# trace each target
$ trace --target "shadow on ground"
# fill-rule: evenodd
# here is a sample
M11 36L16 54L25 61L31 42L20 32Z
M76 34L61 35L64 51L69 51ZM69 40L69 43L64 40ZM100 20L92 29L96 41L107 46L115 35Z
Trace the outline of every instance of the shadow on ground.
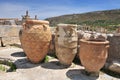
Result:
M49 62L46 63L42 64L41 63L41 67L49 69L63 69L68 68L68 66L60 64L60 62L58 61L53 61Z
M113 77L118 78L120 79L120 74L109 70L107 69L102 68L101 71L106 74L108 74L108 75Z
M25 57L26 56L24 52L14 52L16 53L12 53L11 56L16 57Z
M88 76L82 73L85 71L82 69L70 69L72 70L68 70L66 73L66 76L72 80L95 80L99 77L94 77Z
M46 62L45 64L44 60L41 62L36 64L32 63L26 58L22 59L18 59L13 63L16 65L17 69L24 69L31 68L39 66L43 67L43 68L56 70L57 69L64 69L68 67L68 66L63 65L58 62L60 61L56 61Z
M18 59L13 63L16 65L17 69L24 69L31 68L35 67L40 66L41 63L36 64L32 63L26 58L21 58L23 59Z
M40 65L43 61L41 63L35 64L30 62L27 58L24 52L17 52L13 53L10 55L16 58L17 58L15 62L13 63L16 65L17 69L24 69L31 68L35 67L40 66Z
M56 58L55 61L47 62L46 63L44 58L43 61L39 62L40 63L35 64L31 62L29 61L31 60L28 60L24 52L16 52L14 53L13 53L10 55L19 59L15 59L17 60L13 63L16 65L17 69L24 69L31 68L35 67L40 66L44 68L51 69L55 69L53 70L58 69L64 69L68 67L68 66L63 65L59 63L59 60L58 62Z

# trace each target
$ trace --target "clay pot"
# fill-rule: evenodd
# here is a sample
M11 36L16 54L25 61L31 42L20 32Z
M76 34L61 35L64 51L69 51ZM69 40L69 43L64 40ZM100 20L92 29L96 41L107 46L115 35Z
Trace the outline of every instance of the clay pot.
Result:
M109 41L100 42L92 41L88 41L81 39L80 42L79 57L83 66L84 66L86 71L92 73L98 73L99 71L104 65L106 61L108 54Z
M77 25L69 24L58 24L56 31L55 38L55 43L56 55L58 58L61 64L69 66L69 64L70 66L77 52L77 42L78 38L76 30L77 30Z
M49 27L49 23L48 21L36 20L28 20L24 23L26 24L23 24L23 30L21 30L19 34L21 43L22 45L22 47L27 56L27 57L30 61L34 63L38 63L38 62L42 61L48 52L50 42L51 38L51 32Z

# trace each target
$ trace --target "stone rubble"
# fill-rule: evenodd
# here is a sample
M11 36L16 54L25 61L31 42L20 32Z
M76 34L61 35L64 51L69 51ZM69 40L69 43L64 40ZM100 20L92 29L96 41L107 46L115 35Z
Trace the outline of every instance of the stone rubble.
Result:
M83 31L79 30L78 32L78 36L83 39L89 41L87 40L94 41L106 41L107 39L107 34L103 33L94 32L90 31Z
M116 72L120 74L120 62L114 61L113 62L108 68L110 70Z

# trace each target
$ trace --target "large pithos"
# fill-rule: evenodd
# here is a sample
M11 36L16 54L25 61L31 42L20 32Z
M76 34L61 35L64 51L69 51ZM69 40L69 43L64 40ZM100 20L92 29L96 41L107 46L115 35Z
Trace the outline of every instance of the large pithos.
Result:
M36 20L27 20L23 25L23 29L21 30L19 34L20 34L20 39L22 46L23 49L26 54L28 59L32 62L34 63L38 63L43 60L46 55L48 52L48 50L51 38L51 32L49 27L49 23L48 21Z
M106 61L108 54L109 41L100 41L102 42L98 41L99 42L95 41L87 41L83 39L81 39L80 42L80 49L79 56L82 64L85 68L86 71L90 73L97 73L98 74L100 69L103 67Z
M77 25L71 24L58 24L56 30L55 41L56 55L58 58L61 64L69 66L69 64L70 66L77 52L77 42L78 38L76 30L77 30Z

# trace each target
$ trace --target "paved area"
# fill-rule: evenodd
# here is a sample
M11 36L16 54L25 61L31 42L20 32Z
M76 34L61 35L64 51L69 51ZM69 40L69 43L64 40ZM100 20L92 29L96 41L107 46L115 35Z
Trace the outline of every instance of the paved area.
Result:
M60 62L55 58L48 57L50 58L49 62L36 64L32 64L32 63L28 61L22 49L13 47L5 48L6 49L0 49L0 58L7 58L12 59L15 64L16 64L17 68L16 72L4 72L0 71L0 80L120 80L119 78L116 78L100 72L100 76L98 77L93 77L87 76L83 74L82 73L82 72L84 69L85 68L79 65L73 64L68 68L64 68L64 66L57 64Z

